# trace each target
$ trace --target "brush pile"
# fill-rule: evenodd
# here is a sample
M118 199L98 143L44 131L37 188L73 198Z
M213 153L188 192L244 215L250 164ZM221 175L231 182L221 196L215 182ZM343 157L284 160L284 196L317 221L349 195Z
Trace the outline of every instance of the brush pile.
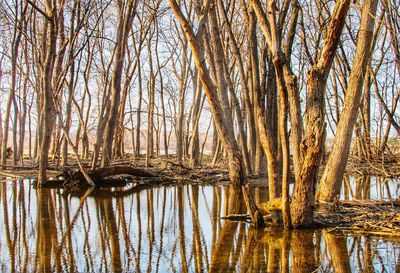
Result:
M400 236L400 200L384 201L367 201L354 200L350 201L340 201L336 204L330 204L331 208L327 209L325 205L323 209L317 209L314 215L314 220L320 227L329 227L333 230L350 230L354 233L355 232L368 233L377 235L394 236Z

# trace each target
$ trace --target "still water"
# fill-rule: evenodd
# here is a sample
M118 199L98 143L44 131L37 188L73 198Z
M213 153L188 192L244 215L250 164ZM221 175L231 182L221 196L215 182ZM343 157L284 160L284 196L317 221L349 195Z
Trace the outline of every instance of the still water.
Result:
M129 188L88 191L73 194L58 190L43 189L35 190L30 185L30 181L26 179L17 181L5 180L0 183L0 272L400 272L400 240L350 234L332 233L327 230L318 230L285 232L280 230L256 231L249 224L220 220L221 216L233 213L243 213L244 206L241 196L228 186L205 186L191 185L137 190ZM266 201L268 190L264 188L256 188L254 193L258 202ZM357 193L354 178L342 194L348 197ZM363 186L359 191L365 194Z

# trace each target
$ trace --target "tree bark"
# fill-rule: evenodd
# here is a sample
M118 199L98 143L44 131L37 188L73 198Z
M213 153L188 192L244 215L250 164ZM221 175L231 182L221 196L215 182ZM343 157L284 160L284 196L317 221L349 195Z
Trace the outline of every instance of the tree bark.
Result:
M53 89L52 84L53 74L53 70L56 57L57 31L56 27L57 25L57 15L56 4L50 0L46 0L45 5L46 14L51 19L47 21L44 29L42 38L47 40L47 47L42 47L42 56L45 56L44 66L41 73L42 77L41 81L42 83L41 97L40 126L39 140L40 142L38 156L39 156L38 163L39 161L38 181L39 185L46 181L46 172L48 165L48 153L50 145L52 132L53 131L55 116L55 107L53 101Z
M374 29L375 17L377 6L377 0L365 0L363 5L360 28L357 41L357 45L352 67L349 84L347 89L344 103L344 107L341 114L333 146L327 163L324 170L317 193L317 197L320 201L331 202L338 196L342 182L345 169L350 149L353 128L357 118L358 109L361 103L361 97L364 79L367 67L371 59L372 50L371 45Z
M25 2L23 9L21 9L21 20L16 19L14 25L14 29L11 53L11 82L9 94L6 105L6 110L5 115L3 135L2 142L1 168L4 169L6 165L7 157L7 149L9 129L10 124L11 106L14 101L14 111L17 111L17 106L15 102L15 95L17 75L16 76L17 70L17 61L19 50L22 33L22 23L25 12L26 12L27 5ZM15 155L14 157L14 161L16 161ZM16 14L18 14L18 10L17 9ZM16 8L19 9L17 4ZM16 148L14 146L14 151Z
M211 79L204 57L200 55L201 51L199 47L201 43L198 38L194 33L189 23L180 10L175 0L169 0L169 3L186 36L194 58L195 64L199 74L203 88L207 97L218 134L218 135L227 151L229 160L229 172L231 183L238 186L243 185L247 180L241 153L236 141L231 135L232 132L227 127L223 109L218 99L217 91ZM207 19L203 16L199 24L202 26L202 20Z
M138 0L128 0L123 6L121 2L117 5L118 9L118 20L117 35L116 52L114 56L114 68L111 81L111 106L109 116L108 114L105 130L105 134L103 142L103 155L101 165L102 167L109 166L112 159L112 147L114 135L118 117L118 110L120 102L121 92L122 71L124 64L125 54L128 36L131 28L138 3Z
M300 146L300 153L302 165L300 170L300 164L294 167L299 168L299 178L296 182L291 205L291 214L294 227L302 227L311 225L313 223L314 193L318 178L318 174L321 158L324 151L325 139L325 123L324 119L325 107L325 93L327 80L338 45L350 4L350 0L342 0L336 2L327 31L325 42L317 63L311 69L308 74L308 89L306 105L306 132Z

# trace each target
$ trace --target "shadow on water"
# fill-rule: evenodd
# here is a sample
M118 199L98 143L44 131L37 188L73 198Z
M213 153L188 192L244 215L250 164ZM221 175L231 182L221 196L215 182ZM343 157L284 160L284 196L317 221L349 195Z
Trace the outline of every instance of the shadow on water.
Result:
M223 215L243 213L245 209L241 194L228 186L206 186L190 185L149 189L133 192L128 189L88 190L82 193L73 195L59 190L42 189L34 190L28 180L16 181L7 180L0 183L0 272L7 272L362 272L400 272L400 241L369 236L331 233L326 230L289 231L273 230L258 231L244 223L220 220ZM347 178L341 198L399 198L398 181L380 181L376 179ZM268 189L260 187L253 189L257 202L266 202L268 197Z

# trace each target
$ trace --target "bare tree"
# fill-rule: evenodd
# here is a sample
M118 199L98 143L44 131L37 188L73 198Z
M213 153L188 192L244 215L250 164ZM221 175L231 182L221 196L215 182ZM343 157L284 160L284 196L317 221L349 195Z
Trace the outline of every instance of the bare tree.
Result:
M352 67L349 84L346 93L343 110L340 117L333 146L327 163L324 170L317 193L317 198L322 201L332 201L339 193L350 149L353 128L356 121L358 108L361 103L361 97L365 74L369 63L371 59L371 53L374 50L371 47L373 37L376 11L378 0L365 0L363 6L361 18L360 29L357 40L357 45Z
M104 167L110 165L112 158L112 149L113 139L117 122L121 93L121 84L122 72L124 64L125 54L127 41L139 1L137 0L129 0L125 1L117 1L118 17L117 35L114 59L114 66L111 81L111 96L110 109L105 128L105 134L103 142L103 153L101 165Z

